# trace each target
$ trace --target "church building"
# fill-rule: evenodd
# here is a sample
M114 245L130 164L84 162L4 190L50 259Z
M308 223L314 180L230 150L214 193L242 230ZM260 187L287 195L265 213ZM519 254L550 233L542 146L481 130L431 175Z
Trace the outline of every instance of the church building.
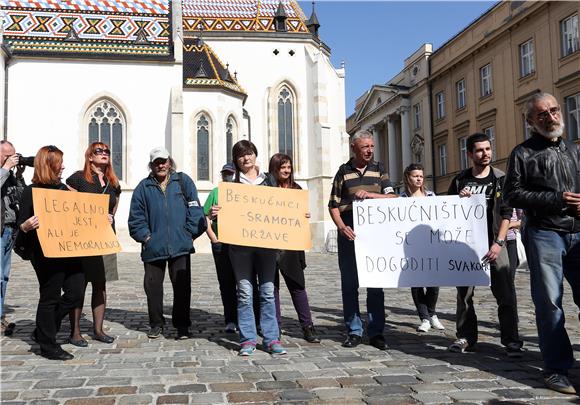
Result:
M320 23L313 9L308 18L295 0L102 0L0 0L1 34L0 82L6 84L0 91L0 110L3 139L9 139L23 155L34 155L40 146L51 144L58 146L65 154L65 178L83 167L85 151L89 143L97 140L110 144L113 164L123 190L116 220L119 237L126 252L140 249L128 236L127 219L132 190L148 173L149 150L157 146L167 147L180 170L194 178L202 202L220 179L220 169L231 157L231 146L240 139L248 139L257 145L259 166L266 171L270 156L279 151L293 156L296 180L310 192L311 226L315 250L323 250L329 231L334 229L326 208L333 175L340 164L348 159L348 135L345 128L345 70L331 65L329 48L319 36ZM209 251L207 238L196 240L197 251Z

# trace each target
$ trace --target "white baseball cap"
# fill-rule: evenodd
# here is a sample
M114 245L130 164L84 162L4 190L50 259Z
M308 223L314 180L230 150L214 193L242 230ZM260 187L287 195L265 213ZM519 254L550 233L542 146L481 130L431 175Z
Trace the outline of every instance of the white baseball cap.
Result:
M150 153L150 162L154 162L157 159L165 159L169 158L170 155L168 151L163 147L155 147L157 148L152 149Z

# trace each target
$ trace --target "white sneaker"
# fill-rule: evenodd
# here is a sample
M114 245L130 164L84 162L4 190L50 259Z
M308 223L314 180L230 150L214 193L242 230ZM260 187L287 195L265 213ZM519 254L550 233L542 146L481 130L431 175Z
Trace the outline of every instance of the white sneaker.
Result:
M417 331L422 332L427 332L431 329L431 325L429 320L427 319L423 319L421 324L418 328L417 326Z
M433 315L430 319L430 325L434 328L438 330L444 330L445 328L439 320L437 316L438 315Z

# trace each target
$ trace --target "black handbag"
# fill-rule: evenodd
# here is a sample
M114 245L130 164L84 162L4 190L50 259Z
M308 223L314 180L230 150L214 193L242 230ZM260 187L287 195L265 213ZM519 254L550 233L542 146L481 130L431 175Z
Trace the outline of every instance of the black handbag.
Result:
M13 249L15 253L19 256L24 260L31 260L33 255L33 247L29 233L26 233L18 229L16 231L16 236Z

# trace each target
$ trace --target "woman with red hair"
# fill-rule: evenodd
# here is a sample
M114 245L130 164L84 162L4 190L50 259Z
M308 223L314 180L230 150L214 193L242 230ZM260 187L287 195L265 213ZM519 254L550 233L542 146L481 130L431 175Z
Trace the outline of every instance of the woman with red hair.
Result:
M63 350L56 340L56 336L60 328L62 319L74 308L81 304L84 291L84 276L78 258L49 258L45 257L41 248L36 231L40 227L39 219L34 213L32 194L32 188L38 188L60 190L68 190L67 186L60 181L64 167L63 162L63 153L56 147L51 145L42 147L38 152L34 161L34 174L32 180L32 184L24 189L17 222L20 232L24 233L25 244L32 250L31 262L37 276L39 284L39 299L36 316L36 327L32 334L32 339L40 345L41 355L52 360L71 360L73 355Z
M85 153L85 162L83 170L74 173L66 181L69 187L77 191L109 195L109 220L114 228L114 217L118 204L121 191L118 179L114 171L111 161L111 149L103 142L93 142L87 149ZM91 304L93 316L93 339L109 344L113 342L114 338L103 331L103 325L106 306L106 281L113 281L118 280L116 261L116 254L111 255L83 257L81 261L83 270L85 274L85 290L88 282L92 282L92 291ZM85 347L89 344L82 336L80 330L80 319L83 305L82 301L79 306L70 311L71 334L68 342L79 347Z

